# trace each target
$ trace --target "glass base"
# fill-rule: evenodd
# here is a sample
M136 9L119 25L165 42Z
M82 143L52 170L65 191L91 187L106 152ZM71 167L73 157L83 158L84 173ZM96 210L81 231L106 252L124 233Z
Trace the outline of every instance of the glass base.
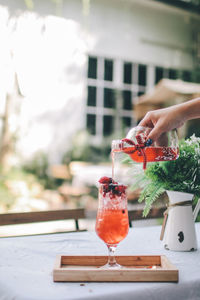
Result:
M111 264L108 263L104 265L98 268L100 269L109 270L109 269L113 270L113 269L117 270L115 269L120 269L125 268L123 266L117 263Z

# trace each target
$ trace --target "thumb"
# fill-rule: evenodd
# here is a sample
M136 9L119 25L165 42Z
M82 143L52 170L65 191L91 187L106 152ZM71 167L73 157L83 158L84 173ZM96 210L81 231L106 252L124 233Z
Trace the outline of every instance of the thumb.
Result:
M148 136L148 139L150 139L154 141L155 141L160 137L163 132L158 126L155 126L151 131Z

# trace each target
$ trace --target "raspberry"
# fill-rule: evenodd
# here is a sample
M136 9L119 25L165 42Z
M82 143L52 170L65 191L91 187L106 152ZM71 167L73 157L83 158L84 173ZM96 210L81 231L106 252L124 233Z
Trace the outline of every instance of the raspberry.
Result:
M102 184L102 191L103 197L106 197L107 193L109 195L110 199L114 199L117 195L118 197L120 196L125 193L126 188L128 187L122 184L119 184L111 178L109 177L104 176L99 179L99 183Z
M110 187L109 184L105 184L103 187L103 192L106 193L110 191Z
M119 186L118 187L119 192L123 193L125 190L124 186L121 185Z
M104 176L99 179L99 183L104 184L108 184L112 183L112 178Z

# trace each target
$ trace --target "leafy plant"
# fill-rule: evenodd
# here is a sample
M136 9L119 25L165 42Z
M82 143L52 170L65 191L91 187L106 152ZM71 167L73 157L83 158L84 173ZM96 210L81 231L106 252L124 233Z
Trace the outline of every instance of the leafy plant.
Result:
M138 188L138 186L143 188L138 201L140 202L145 201L145 206L143 214L146 217L152 205L166 190L180 191L181 192L191 193L195 195L195 198L200 197L200 139L193 134L190 138L180 141L179 148L180 154L178 159L174 161L158 162L149 164L146 170L143 174L139 176L136 182L132 185L132 189Z
M33 174L44 187L50 189L55 187L56 183L54 179L49 176L48 171L49 166L48 159L46 154L42 152L37 152L31 160L27 161L23 164L22 169L23 171L29 174Z

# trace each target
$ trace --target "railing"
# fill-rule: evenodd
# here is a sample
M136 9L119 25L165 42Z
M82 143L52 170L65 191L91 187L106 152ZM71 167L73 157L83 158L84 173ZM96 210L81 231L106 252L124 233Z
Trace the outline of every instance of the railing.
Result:
M85 211L82 207L77 209L64 209L56 210L42 211L32 212L12 213L0 214L0 225L14 225L31 223L42 222L52 221L65 220L74 220L75 224L75 230L78 231L79 229L79 219L85 219Z

